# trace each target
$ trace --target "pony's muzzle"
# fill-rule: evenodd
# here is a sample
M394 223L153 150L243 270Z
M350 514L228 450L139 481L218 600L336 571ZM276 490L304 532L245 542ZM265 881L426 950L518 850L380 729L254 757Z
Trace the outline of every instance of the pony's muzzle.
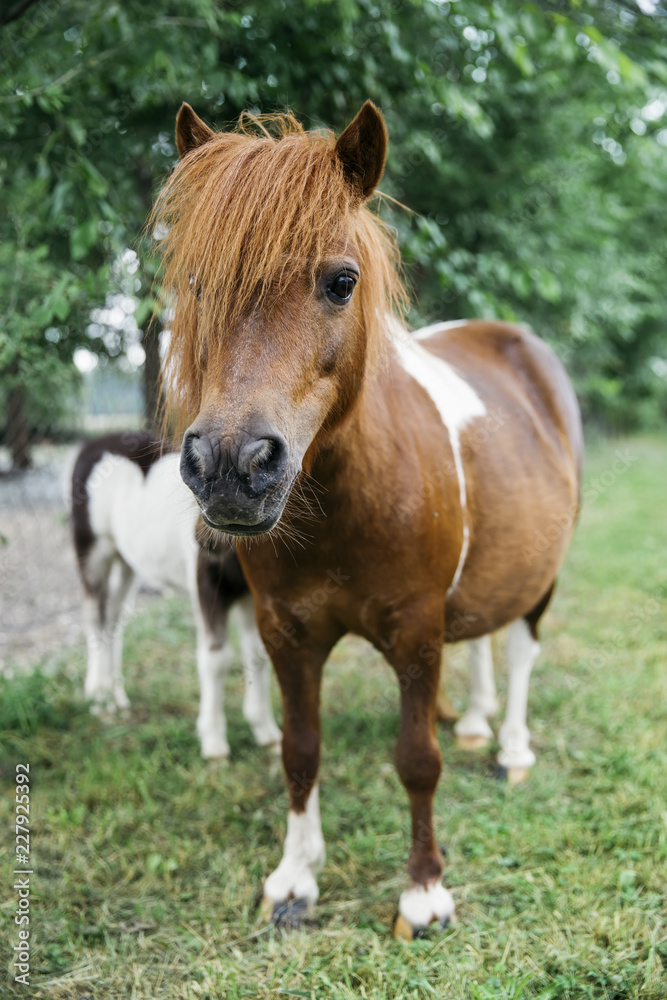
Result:
M184 481L194 494L207 524L219 530L238 535L261 534L274 526L281 514L289 491L288 469L289 459L287 442L281 433L271 427L252 433L244 431L235 436L223 437L195 429L185 432L181 457L181 474Z

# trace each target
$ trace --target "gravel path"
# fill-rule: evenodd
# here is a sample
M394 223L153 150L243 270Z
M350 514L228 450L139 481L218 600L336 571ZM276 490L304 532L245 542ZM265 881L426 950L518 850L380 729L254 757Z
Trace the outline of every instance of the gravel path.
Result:
M9 673L16 667L33 666L40 662L46 666L59 658L64 649L83 645L80 586L75 561L66 499L70 472L77 451L76 447L41 446L35 449L34 468L24 473L0 475L0 671Z
M78 447L40 446L33 452L34 467L26 472L0 475L0 672L10 673L15 669L41 664L46 667L61 657L64 649L82 647L84 641L81 620L81 592L72 543L68 506L69 479Z
M23 473L9 473L1 471L9 464L9 457L0 447L0 674L11 675L17 669L27 669L39 665L46 669L60 661L69 649L85 650L82 614L82 592L71 535L70 502L71 476L79 445L65 446L44 445L34 448L33 468ZM140 586L136 606L139 611L158 595L151 587Z

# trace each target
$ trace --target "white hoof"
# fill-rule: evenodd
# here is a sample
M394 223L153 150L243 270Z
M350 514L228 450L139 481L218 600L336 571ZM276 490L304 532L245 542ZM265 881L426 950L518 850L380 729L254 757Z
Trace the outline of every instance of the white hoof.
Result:
M118 708L113 692L108 690L91 693L86 692L86 697L90 704L90 711L92 715L102 719L109 719L117 714Z
M489 745L490 740L483 736L463 736L457 735L456 740L456 744L459 749L466 751L476 751L484 749Z
M274 721L252 727L256 742L260 747L269 746L274 747L276 744L280 750L282 739L282 732Z
M438 923L442 929L454 918L455 906L452 895L439 881L427 887L413 886L402 893L399 903L399 915L394 930L394 936L410 940L434 923Z
M201 737L201 754L204 759L225 759L229 757L230 753L230 748L228 742L223 738L218 735L205 735Z
M264 888L264 897L274 903L285 901L292 897L306 900L313 904L317 901L319 894L318 885L312 870L305 862L301 865L295 864L294 859L283 859L277 869L267 878Z
M454 727L454 731L457 738L470 738L477 737L487 741L493 739L493 732L489 724L486 719L481 713L468 711L464 714Z
M115 692L115 705L119 712L125 712L129 711L131 704L129 699L124 689Z
M535 765L536 757L529 745L529 739L530 735L528 729L524 727L520 730L500 730L499 739L501 748L497 758L499 766L508 770L513 769L527 769Z

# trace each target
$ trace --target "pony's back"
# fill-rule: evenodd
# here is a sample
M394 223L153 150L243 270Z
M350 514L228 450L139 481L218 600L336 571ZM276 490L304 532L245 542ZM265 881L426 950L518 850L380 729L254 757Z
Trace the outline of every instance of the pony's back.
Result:
M190 589L194 582L198 547L194 531L199 511L190 492L184 485L179 473L179 454L171 451L165 442L147 432L127 433L102 437L84 446L75 465L72 484L72 510L75 547L84 586L95 589L106 565L115 560L122 560L135 575L158 588Z
M104 469L97 468L106 456L120 458L124 458L136 464L144 476L155 462L172 449L167 442L148 431L124 431L103 436L86 443L78 454L72 474L71 497L72 505L71 510L75 549L80 567L84 565L96 539L90 520L90 498L89 487L98 489L104 486Z

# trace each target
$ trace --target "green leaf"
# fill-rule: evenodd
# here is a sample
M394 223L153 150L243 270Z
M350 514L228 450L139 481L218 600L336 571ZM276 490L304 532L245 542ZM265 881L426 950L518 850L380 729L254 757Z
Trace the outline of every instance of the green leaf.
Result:
M70 248L72 259L76 261L82 260L99 240L98 219L89 219L72 230L70 237Z
M70 303L66 298L61 296L54 301L53 308L53 313L62 323L66 319L70 311Z
M96 198L105 198L108 192L108 185L106 180L97 168L85 157L80 157L80 164L90 193Z

